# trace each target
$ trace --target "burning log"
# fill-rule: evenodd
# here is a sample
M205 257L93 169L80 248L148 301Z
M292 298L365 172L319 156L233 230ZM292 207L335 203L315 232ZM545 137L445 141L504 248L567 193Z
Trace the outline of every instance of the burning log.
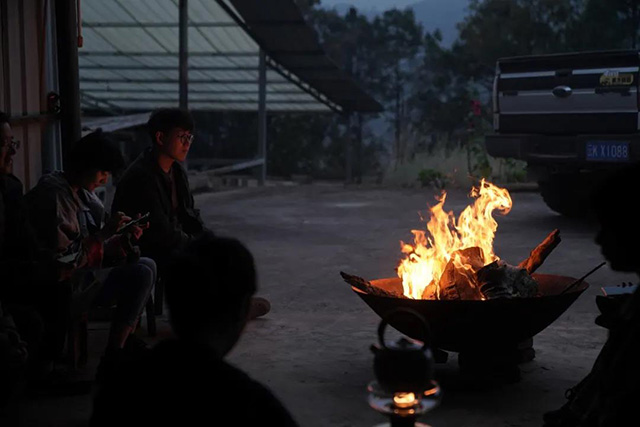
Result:
M405 299L408 298L401 293L402 292L397 292L380 288L374 286L368 281L360 277L352 275L342 272L339 273L345 281L352 286L368 294L391 298L401 298Z
M503 261L498 260L480 269L477 274L478 287L486 299L524 297L535 297L538 293L538 284L530 275L525 268L516 267L508 264Z
M450 260L447 264L439 282L440 292L440 299L447 300L455 300L459 299L468 300L478 300L482 299L482 294L478 288L475 272L481 269L484 265L482 248L473 247L454 252Z
M524 269L530 274L537 270L543 263L548 256L558 245L561 241L560 233L558 229L555 229L531 252L528 258L521 262L518 266L519 268Z
M425 289L422 295L421 299L431 300L435 300L438 299L438 286L435 281L432 281Z

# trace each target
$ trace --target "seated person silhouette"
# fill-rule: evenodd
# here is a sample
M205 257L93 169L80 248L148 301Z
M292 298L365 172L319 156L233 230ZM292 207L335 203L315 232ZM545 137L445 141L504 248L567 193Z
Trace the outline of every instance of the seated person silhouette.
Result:
M109 307L115 300L116 306L113 314L107 345L98 370L99 379L107 376L116 369L121 359L144 352L145 343L133 335L139 318L156 280L156 267L154 261L148 258L140 258L132 243L143 234L143 226L132 226L123 231L122 226L132 219L118 211L107 221L102 203L95 193L96 188L105 185L110 175L124 167L124 161L118 148L106 133L94 132L85 136L73 145L68 154L65 171L58 171L43 175L35 187L24 196L30 225L34 230L39 253L46 254L57 266L48 283L50 288L69 288L69 301L48 301L53 305L69 304L67 316L85 311L95 304ZM70 319L62 317L55 324L66 324ZM56 328L64 333L66 328Z
M112 212L122 211L132 216L149 212L152 226L140 239L139 244L142 256L149 257L157 263L160 277L164 276L164 270L173 250L205 232L210 232L202 221L199 211L196 207L185 168L181 165L186 159L194 140L194 119L189 111L176 108L161 108L152 113L147 124L151 145L131 163L118 182L112 206ZM269 301L260 297L252 297L249 314L251 319L266 315L271 309ZM161 297L155 303L161 302Z
M636 414L635 404L640 396L640 294L637 289L625 297L597 297L598 305L602 313L595 322L609 329L609 336L598 356L590 373L578 384L567 391L568 402L560 409L544 414L545 426L572 427L604 427L633 425ZM640 165L635 165L612 173L594 194L593 205L600 229L596 237L596 241L612 270L640 274L640 225L638 221L636 196L640 182Z
M174 258L167 268L166 297L171 322L176 338L160 342L143 359L123 365L120 371L100 389L95 398L91 426L112 426L126 419L130 424L143 423L147 425L220 425L247 426L252 425L297 426L291 415L268 389L225 361L225 357L238 341L248 320L251 299L256 290L256 273L252 254L238 240L216 237L209 233L204 233L188 243Z
M57 339L57 332L50 326L55 325L55 320L64 316L66 311L64 305L52 303L65 298L65 290L57 289L44 280L54 267L54 263L38 259L35 253L35 237L29 226L23 199L24 193L23 184L13 172L14 158L20 150L20 141L16 139L8 115L0 110L0 304L8 317L12 319L20 336L27 344L25 351L28 355L28 373L30 381L46 374L57 354L61 351L62 341Z

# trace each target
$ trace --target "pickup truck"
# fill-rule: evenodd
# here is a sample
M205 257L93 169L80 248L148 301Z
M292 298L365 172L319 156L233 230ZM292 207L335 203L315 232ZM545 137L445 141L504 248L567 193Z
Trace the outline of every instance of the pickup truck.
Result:
M504 58L497 61L493 90L493 134L487 135L485 140L488 153L493 157L513 158L526 161L529 178L538 182L541 195L548 206L555 211L567 216L583 216L589 212L590 193L610 170L640 160L640 98L639 84L640 52L635 50L574 53Z

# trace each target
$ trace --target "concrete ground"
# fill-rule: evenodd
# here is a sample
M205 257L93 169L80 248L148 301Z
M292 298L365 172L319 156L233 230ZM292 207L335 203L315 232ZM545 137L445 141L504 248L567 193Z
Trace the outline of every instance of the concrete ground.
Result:
M260 277L260 294L272 302L272 312L265 317L250 323L242 340L230 355L229 360L272 389L282 400L302 426L372 426L385 420L367 406L366 387L373 378L373 356L368 347L376 341L376 329L380 319L339 277L340 270L370 279L393 276L400 256L399 241L411 239L410 229L423 228L417 213L434 201L432 190L417 190L344 188L336 184L255 188L197 195L196 201L207 224L219 234L237 237L247 244L255 255ZM522 365L522 381L508 385L490 385L470 380L459 373L455 353L445 365L438 365L436 374L443 391L442 404L421 419L435 427L460 426L505 426L516 427L541 426L543 412L560 406L564 401L564 391L582 378L590 369L607 334L593 322L597 312L594 299L602 287L636 279L632 276L616 273L604 267L587 280L592 285L565 314L535 338L536 360ZM535 192L512 193L514 207L509 215L497 217L499 224L495 245L496 253L509 263L517 264L554 228L560 228L563 240L539 272L579 277L601 262L603 258L593 240L597 228L591 223L566 219L550 211ZM90 413L90 395L80 397L44 398L25 402L20 409L21 425L84 425ZM106 336L106 324L92 324L92 359L85 375L91 376ZM457 213L470 201L464 192L451 191L444 207ZM161 336L168 333L167 321L160 318Z

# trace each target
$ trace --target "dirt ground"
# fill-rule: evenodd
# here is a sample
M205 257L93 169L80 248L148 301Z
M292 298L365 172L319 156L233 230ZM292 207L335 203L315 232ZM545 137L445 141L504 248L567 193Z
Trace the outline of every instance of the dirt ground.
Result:
M367 406L366 386L373 378L371 344L375 342L379 317L355 295L339 276L341 270L370 279L393 276L400 254L398 241L411 239L410 229L424 228L417 214L433 202L434 190L417 190L345 188L337 184L315 184L303 186L283 186L247 189L197 195L196 201L207 224L219 234L237 237L249 246L256 258L260 279L260 294L272 302L272 312L265 317L250 323L242 340L228 359L272 389L282 400L302 426L372 426L385 419ZM471 381L459 372L455 353L445 365L438 365L436 375L443 392L442 404L420 420L435 427L460 426L495 426L525 427L542 425L542 414L564 403L564 391L587 374L606 337L607 332L593 323L597 312L594 299L602 287L636 279L632 276L616 273L604 267L588 279L591 286L562 317L533 339L537 359L521 366L522 380L516 384L500 385ZM508 262L516 264L555 227L560 229L563 241L541 268L539 272L579 277L601 262L603 258L594 242L596 227L593 223L566 219L550 211L535 192L512 193L514 207L509 215L497 217L499 227L495 243L496 254ZM21 425L83 425L91 412L89 395L80 397L43 398L26 402L21 408ZM91 376L105 338L106 324L92 324L92 361L85 374ZM457 213L470 201L463 191L451 191L444 207ZM166 335L168 328L166 320L160 319L161 335Z

